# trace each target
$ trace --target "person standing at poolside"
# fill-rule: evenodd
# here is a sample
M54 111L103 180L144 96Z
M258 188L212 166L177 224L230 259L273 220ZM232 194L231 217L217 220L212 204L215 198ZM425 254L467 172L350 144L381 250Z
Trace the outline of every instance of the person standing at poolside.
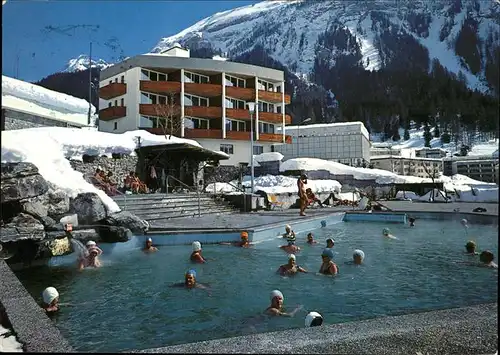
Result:
M190 256L190 260L193 262L198 263L204 263L206 262L205 258L201 255L202 251L201 243L198 241L194 241L192 244L192 248L193 250Z
M297 274L299 272L307 273L307 271L303 268L296 264L296 257L293 253L288 256L288 263L286 264L281 265L277 271L281 276L289 276Z
M338 273L338 269L337 265L333 262L333 257L334 255L332 250L328 248L325 248L322 253L321 255L322 259L322 263L320 267L319 273L326 275L335 275Z
M143 252L155 252L159 250L157 248L153 246L151 237L146 240L145 247L143 248Z
M283 306L284 304L284 298L282 293L278 290L272 290L270 297L271 301L271 305L264 311L265 314L273 316L282 316L293 317L297 312L303 308L301 305L300 305L290 313L286 313Z
M307 179L307 178L306 174L302 174L297 180L298 194L300 201L300 216L305 216L305 210L307 206L308 202L308 199L306 191Z

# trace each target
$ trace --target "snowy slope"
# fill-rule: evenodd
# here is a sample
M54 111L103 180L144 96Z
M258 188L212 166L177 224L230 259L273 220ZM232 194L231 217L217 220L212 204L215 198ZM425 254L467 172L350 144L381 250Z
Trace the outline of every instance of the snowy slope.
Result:
M64 72L70 72L83 71L88 69L89 65L89 55L82 54L76 58L70 59L66 65ZM108 63L102 59L96 59L92 58L92 68L99 68L102 70L113 65Z
M295 71L301 77L310 73L315 60L318 36L326 31L334 21L340 22L351 34L355 35L362 54L362 63L366 70L376 70L381 68L381 50L376 43L380 33L380 23L374 23L375 16L380 13L384 14L398 31L412 36L428 49L430 59L436 58L450 71L457 74L461 71L465 74L469 86L484 91L488 88L482 83L484 72L475 77L460 61L454 51L453 45L465 17L468 13L480 22L478 33L484 40L490 31L499 32L497 17L500 7L499 2L492 0L480 1L479 10L474 0L463 0L459 14L450 15L451 2L441 0L433 2L404 0L400 1L348 1L333 0L329 1L267 1L215 14L198 22L192 26L171 37L162 38L151 52L159 52L178 42L191 48L208 47L236 56L249 50L256 45L262 45L272 57ZM431 14L428 34L414 29L414 17ZM445 20L452 23L447 36L441 41L440 36Z
M10 108L29 113L37 114L41 116L78 123L83 125L87 125L89 103L85 100L51 90L23 81L15 79L2 75L2 107ZM96 119L96 108L92 106L92 119Z

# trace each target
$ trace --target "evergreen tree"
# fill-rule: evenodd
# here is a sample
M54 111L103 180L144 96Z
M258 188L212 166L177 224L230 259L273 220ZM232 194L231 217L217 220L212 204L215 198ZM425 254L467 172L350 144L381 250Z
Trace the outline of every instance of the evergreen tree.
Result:
M404 132L404 140L406 141L410 139L410 135L408 129L405 129Z
M436 124L434 128L434 136L435 138L439 138L440 136L440 131L437 124Z
M424 126L424 146L429 148L431 147L430 142L432 137L430 131L430 129L427 123L427 121Z

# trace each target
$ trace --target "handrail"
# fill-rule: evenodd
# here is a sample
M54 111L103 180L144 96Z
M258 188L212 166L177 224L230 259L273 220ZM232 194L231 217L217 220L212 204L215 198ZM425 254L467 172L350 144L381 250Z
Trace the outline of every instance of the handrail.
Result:
M239 191L243 192L243 204L244 210L246 213L246 191L244 187L240 188L241 187L236 186L229 182L225 183L233 187ZM216 190L216 183L213 183L214 189L214 195L217 195Z
M173 176L169 175L167 175L166 178L166 192L168 195L168 182L169 178L171 178L175 181L186 187L190 189L195 189L196 194L197 192L198 204L198 217L202 216L201 215L201 205L200 194L199 189L196 188L192 186L190 186L178 179Z

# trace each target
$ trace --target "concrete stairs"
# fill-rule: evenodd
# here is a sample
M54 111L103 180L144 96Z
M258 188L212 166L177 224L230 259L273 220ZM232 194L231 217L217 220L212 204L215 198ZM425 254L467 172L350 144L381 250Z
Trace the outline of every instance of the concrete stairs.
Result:
M123 211L128 211L141 218L146 220L151 224L161 223L163 221L177 218L194 217L198 217L198 195L195 193L181 193L159 194L120 195L112 198ZM211 215L218 215L225 214L238 213L240 212L223 200L215 199L210 195L206 193L200 193L200 216Z

